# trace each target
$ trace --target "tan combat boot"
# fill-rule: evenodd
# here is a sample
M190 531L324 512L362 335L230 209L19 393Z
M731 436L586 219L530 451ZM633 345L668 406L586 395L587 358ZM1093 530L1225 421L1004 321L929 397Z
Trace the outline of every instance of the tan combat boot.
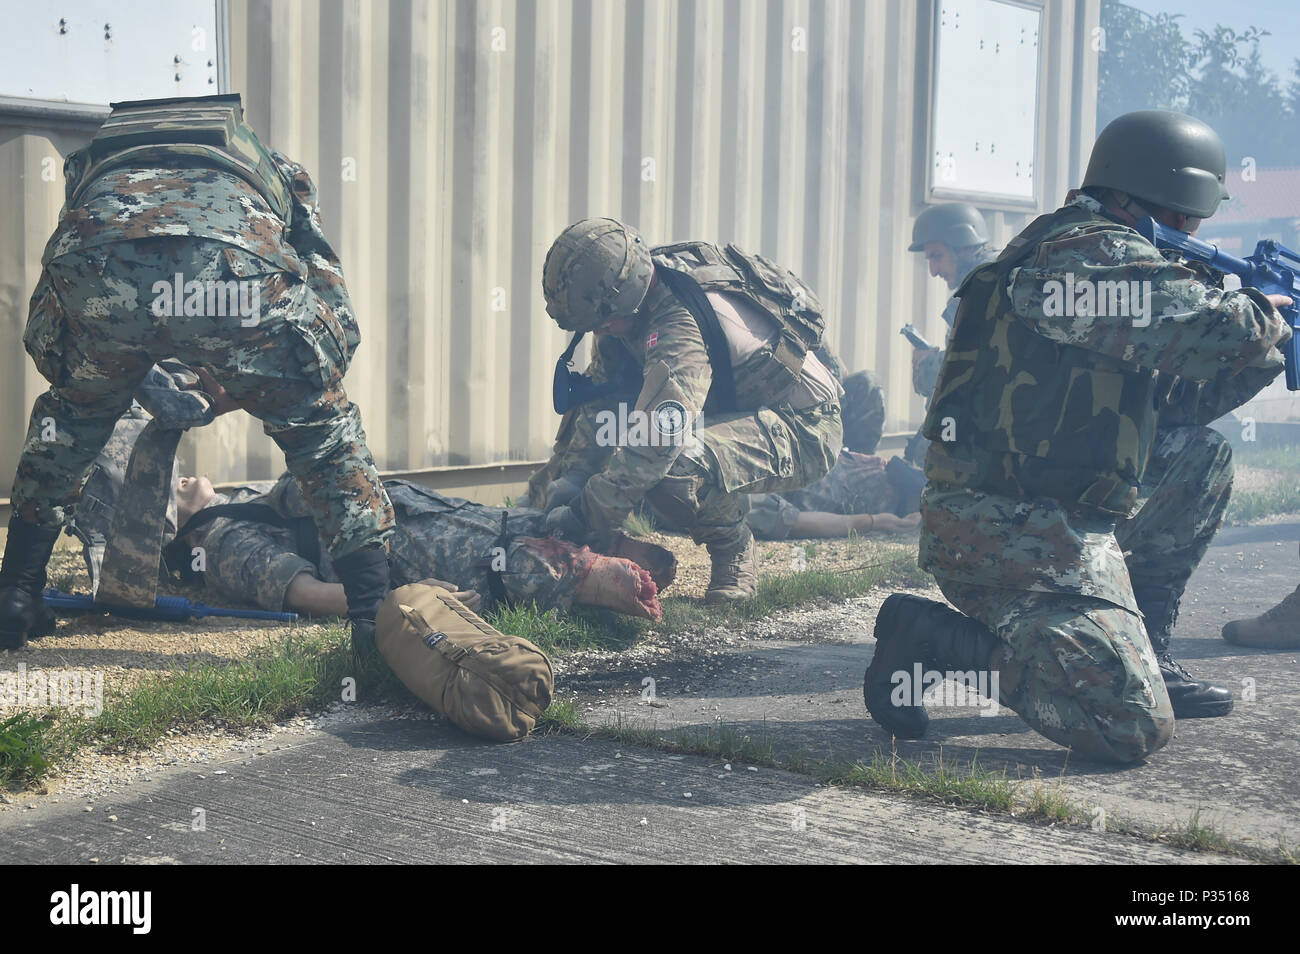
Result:
M1275 649L1300 649L1300 586L1278 605L1256 618L1229 622L1223 628L1221 636L1230 643L1249 647Z
M746 527L744 542L738 548L718 549L712 545L708 546L712 563L711 574L705 597L705 604L715 604L751 598L756 593L756 549L753 536Z

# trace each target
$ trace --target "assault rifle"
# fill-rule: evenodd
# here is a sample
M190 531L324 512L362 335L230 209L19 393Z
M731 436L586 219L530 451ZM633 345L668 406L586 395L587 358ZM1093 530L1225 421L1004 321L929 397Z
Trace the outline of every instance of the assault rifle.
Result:
M1222 251L1215 245L1198 239L1186 233L1162 225L1148 216L1137 223L1137 231L1158 248L1175 250L1186 257L1200 261L1222 272L1231 272L1240 278L1242 286L1254 288L1265 294L1285 295L1292 299L1292 304L1278 310L1293 332L1291 338L1282 348L1285 359L1285 374L1287 389L1300 392L1300 254L1272 240L1260 240L1253 254L1243 260Z
M179 622L202 617L222 617L290 622L297 621L298 615L293 613L217 608L176 596L158 595L153 608L133 607L101 603L86 595L71 595L51 588L44 591L44 601L49 608L56 611L82 611L99 612L130 619Z

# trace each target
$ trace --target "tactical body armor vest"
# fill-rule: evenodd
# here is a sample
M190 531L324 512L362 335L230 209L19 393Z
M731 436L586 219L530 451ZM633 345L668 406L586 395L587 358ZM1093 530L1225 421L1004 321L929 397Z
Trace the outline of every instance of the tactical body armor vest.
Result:
M826 327L822 305L814 293L796 274L760 255L744 251L731 243L722 248L702 242L686 242L652 248L652 259L657 267L668 272L664 282L700 324L717 377L723 371L723 391L729 386L735 395L720 396L718 410L758 407L772 403L773 396L783 394L799 381L806 355L819 347ZM741 294L776 321L781 331L775 341L746 360L742 367L731 369L718 321L706 296L709 291Z
M212 166L234 174L255 187L278 217L288 224L292 206L288 184L281 177L270 154L244 119L239 94L207 97L162 99L113 103L111 113L87 147L69 154L65 162L66 197L69 208L77 205L89 184L105 173L121 167L166 167L182 164Z
M1131 368L1103 354L1054 342L1038 334L1014 314L1007 290L1008 277L1040 244L1076 230L1125 228L1116 222L1071 205L1035 220L995 261L972 270L957 292L960 302L947 353L923 427L923 435L932 441L925 466L930 481L1017 497L1044 497L1113 514L1128 514L1134 505L1155 435L1156 372Z

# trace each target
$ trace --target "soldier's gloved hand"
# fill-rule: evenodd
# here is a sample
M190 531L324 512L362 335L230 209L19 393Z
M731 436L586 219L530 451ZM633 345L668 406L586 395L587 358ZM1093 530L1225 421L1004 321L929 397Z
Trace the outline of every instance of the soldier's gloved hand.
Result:
M574 543L581 544L585 543L593 535L590 529L571 507L566 505L558 507L550 511L546 518L545 527L548 536L557 536Z

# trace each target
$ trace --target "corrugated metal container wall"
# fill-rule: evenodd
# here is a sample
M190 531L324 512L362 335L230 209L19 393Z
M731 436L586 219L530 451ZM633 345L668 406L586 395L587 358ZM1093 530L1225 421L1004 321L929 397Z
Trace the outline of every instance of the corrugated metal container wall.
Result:
M900 0L520 0L230 1L230 75L253 124L271 144L308 166L318 183L327 231L338 243L364 337L348 380L381 469L401 469L546 457L557 421L549 404L550 375L565 338L544 313L539 281L545 251L563 226L586 215L612 215L636 224L652 243L693 238L735 241L789 265L817 290L832 318L830 340L850 369L872 368L884 375L891 430L916 424L922 404L911 392L909 346L897 330L908 319L939 341L945 289L906 248L913 217L923 208L932 4ZM1045 5L1041 198L1051 208L1077 179L1094 131L1096 62L1084 53L1100 0L1063 0ZM39 181L39 158L81 140L28 130L0 145L0 175L23 199L1 226L6 250L0 293L11 341L17 342L43 245L62 199L62 184ZM221 479L274 477L283 459L254 422L234 414L186 440L186 464ZM0 467L12 474L29 406L42 384L17 346L4 355L6 401ZM1028 215L993 212L988 218L1000 243L1022 228Z

